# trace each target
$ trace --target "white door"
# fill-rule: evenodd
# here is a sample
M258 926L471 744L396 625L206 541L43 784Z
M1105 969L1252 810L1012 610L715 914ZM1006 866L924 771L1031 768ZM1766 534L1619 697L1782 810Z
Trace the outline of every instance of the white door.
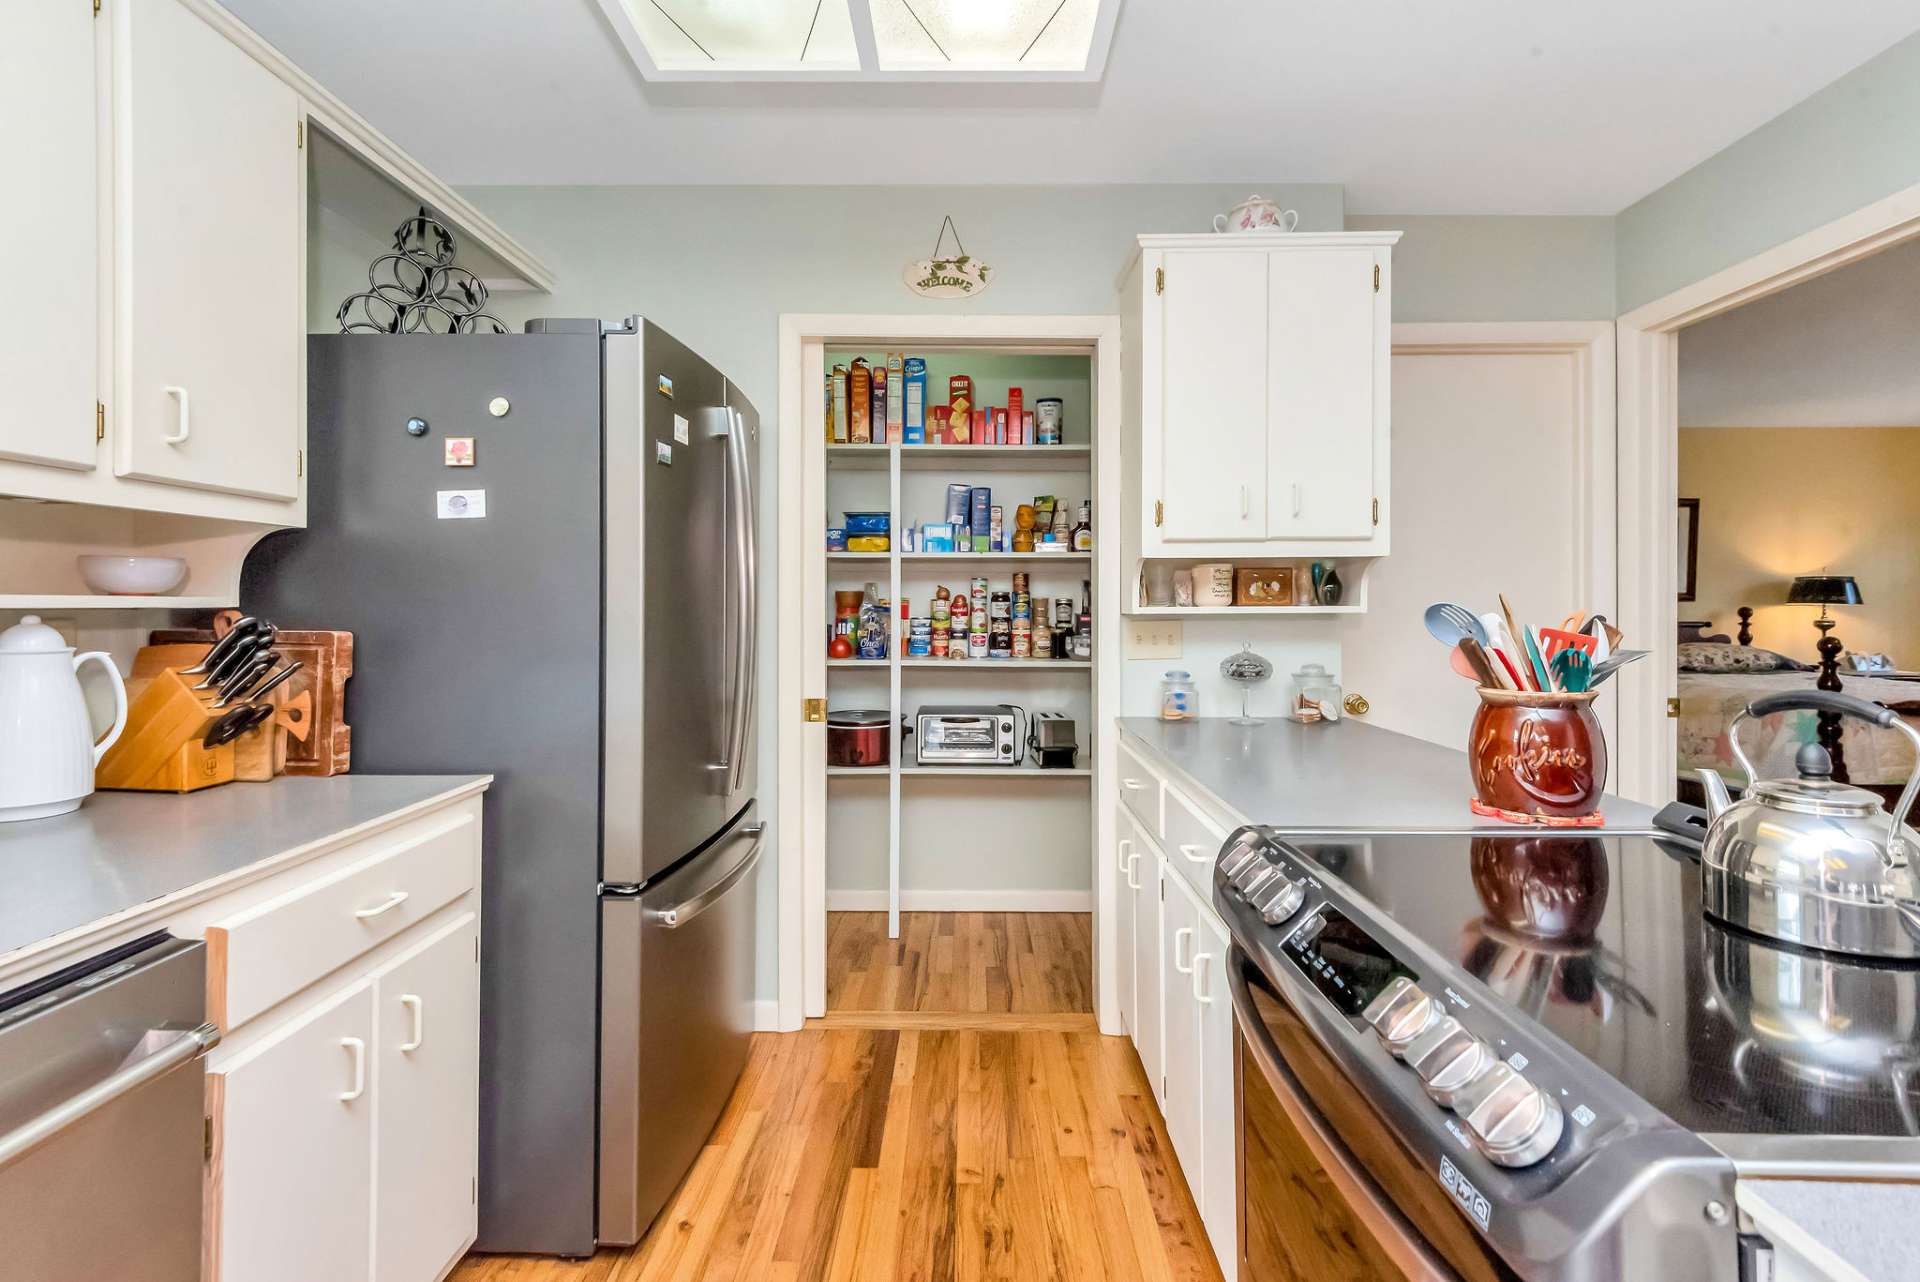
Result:
M1146 499L1163 503L1160 537L1167 541L1261 540L1266 537L1268 290L1267 269L1262 251L1210 250L1168 251L1164 254L1165 292L1159 296L1162 358L1157 402L1161 427L1157 458L1144 462ZM1153 474L1155 461L1159 466L1158 491Z
M369 1277L372 1160L374 1014L372 980L361 980L298 1020L250 1047L209 1075L220 1110L215 1195L219 1198L218 1269L206 1282L362 1282Z
M1116 999L1124 1028L1131 1032L1137 1023L1135 987L1135 901L1140 888L1140 870L1144 862L1136 828L1129 813L1121 806L1116 816L1117 848L1117 884L1121 887L1115 915Z
M469 912L376 974L377 1042L375 1084L379 1097L375 1139L374 1282L425 1282L438 1276L473 1239L476 1229L479 998L478 921Z
M0 168L15 185L0 207L0 238L8 245L7 288L12 300L0 315L0 457L81 469L94 466L99 339L99 215L96 170L98 133L94 18L88 5L67 0L10 0L0 7L0 121Z
M1237 1238L1237 1181L1234 1018L1228 987L1227 970L1230 936L1212 917L1201 914L1193 990L1198 1006L1200 1132L1202 1136L1201 1175L1189 1178L1225 1281L1234 1282L1238 1257Z
M1502 591L1526 621L1557 626L1573 610L1613 613L1612 571L1596 558L1610 555L1614 540L1611 325L1396 325L1392 371L1393 491L1397 529L1443 532L1420 539L1404 538L1369 571L1369 613L1339 618L1344 688L1369 700L1368 722L1451 747L1462 747L1478 702L1472 683L1449 673L1447 654L1424 630L1421 615L1426 603L1453 600L1477 611L1497 609ZM1612 725L1612 693L1600 699L1602 722Z
M1267 537L1275 539L1366 538L1372 534L1375 330L1374 252L1371 248L1278 250L1268 254L1267 401Z
M1203 1154L1201 1104L1202 1091L1198 1004L1194 995L1194 961L1199 944L1200 908L1184 878L1168 868L1163 905L1164 1096L1162 1106L1170 1138L1197 1203L1202 1199Z
M1164 1103L1163 1092L1161 960L1162 900L1167 873L1162 858L1150 842L1143 842L1135 876L1139 888L1133 892L1134 912L1134 983L1136 1019L1132 1027L1134 1044L1157 1101Z
M299 494L299 427L304 409L304 154L298 147L299 104L293 90L175 0L139 0L115 5L116 469L128 477L289 500Z

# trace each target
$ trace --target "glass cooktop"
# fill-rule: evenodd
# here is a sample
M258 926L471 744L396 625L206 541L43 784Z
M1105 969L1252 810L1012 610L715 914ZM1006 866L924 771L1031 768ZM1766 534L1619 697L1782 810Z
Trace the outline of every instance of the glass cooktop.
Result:
M1484 836L1356 835L1285 840L1337 876L1412 934L1682 1125L1700 1133L1920 1136L1920 967L1853 962L1766 942L1708 919L1701 911L1698 863L1683 849L1644 837L1546 833Z

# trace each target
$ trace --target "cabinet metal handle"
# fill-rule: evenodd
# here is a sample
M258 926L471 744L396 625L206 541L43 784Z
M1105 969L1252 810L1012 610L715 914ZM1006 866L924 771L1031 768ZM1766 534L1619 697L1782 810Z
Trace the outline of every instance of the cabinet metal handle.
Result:
M360 1098L364 1093L366 1081L365 1064L365 1040L355 1037L348 1037L340 1039L340 1045L350 1053L353 1059L353 1085L348 1091L338 1094L337 1099L342 1102L351 1102Z
M385 900L376 906L354 910L354 916L358 919L365 920L377 917L397 907L408 899L410 893L403 890L397 890L390 893Z
M424 1038L424 1005L421 998L414 994L404 994L399 997L399 1003L410 1012L412 1019L412 1038L397 1048L403 1053L410 1053L416 1050L422 1045Z
M1176 930L1173 942L1173 963L1177 972L1191 975L1193 970L1191 959L1191 944L1194 934L1194 929L1182 927ZM1183 963L1181 959L1183 938L1187 942L1189 951L1189 960Z
M1130 791L1135 791L1143 789L1146 785L1140 780L1129 778L1121 779L1122 787Z
M1213 953L1200 953L1193 958L1193 995L1195 1000L1203 1004L1211 1004L1213 998L1210 991L1210 984L1203 987L1202 978L1209 973L1209 965L1213 959Z
M104 1079L77 1092L0 1136L0 1167L13 1162L110 1103L206 1053L221 1040L221 1032L209 1022L191 1030L150 1030L140 1045L150 1048Z
M1123 869L1129 889L1135 891L1141 890L1141 886L1134 874L1134 869L1140 858L1138 852L1129 853Z
M1211 862L1214 856L1208 848L1201 846L1189 844L1181 844L1177 848L1186 858L1193 862L1202 864Z
M177 401L179 409L178 418L178 430L163 437L164 442L171 445L179 445L187 441L191 433L190 410L190 394L185 386L169 385L164 387L164 392Z

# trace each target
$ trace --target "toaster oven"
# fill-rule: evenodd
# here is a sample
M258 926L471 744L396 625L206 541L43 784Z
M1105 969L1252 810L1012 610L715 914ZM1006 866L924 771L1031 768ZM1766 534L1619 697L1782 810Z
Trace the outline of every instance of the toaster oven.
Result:
M1018 708L1005 704L922 706L914 720L914 740L917 765L968 765L1019 766L1022 755L1018 725L1022 714Z

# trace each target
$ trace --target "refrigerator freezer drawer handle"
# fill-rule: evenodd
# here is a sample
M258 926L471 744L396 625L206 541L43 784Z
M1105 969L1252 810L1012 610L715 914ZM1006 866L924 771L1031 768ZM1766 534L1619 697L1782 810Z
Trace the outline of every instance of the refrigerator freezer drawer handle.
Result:
M723 877L691 898L666 908L644 910L647 921L673 930L685 925L721 899L753 871L764 849L765 824L755 824L742 828L740 835L753 841L751 851Z

